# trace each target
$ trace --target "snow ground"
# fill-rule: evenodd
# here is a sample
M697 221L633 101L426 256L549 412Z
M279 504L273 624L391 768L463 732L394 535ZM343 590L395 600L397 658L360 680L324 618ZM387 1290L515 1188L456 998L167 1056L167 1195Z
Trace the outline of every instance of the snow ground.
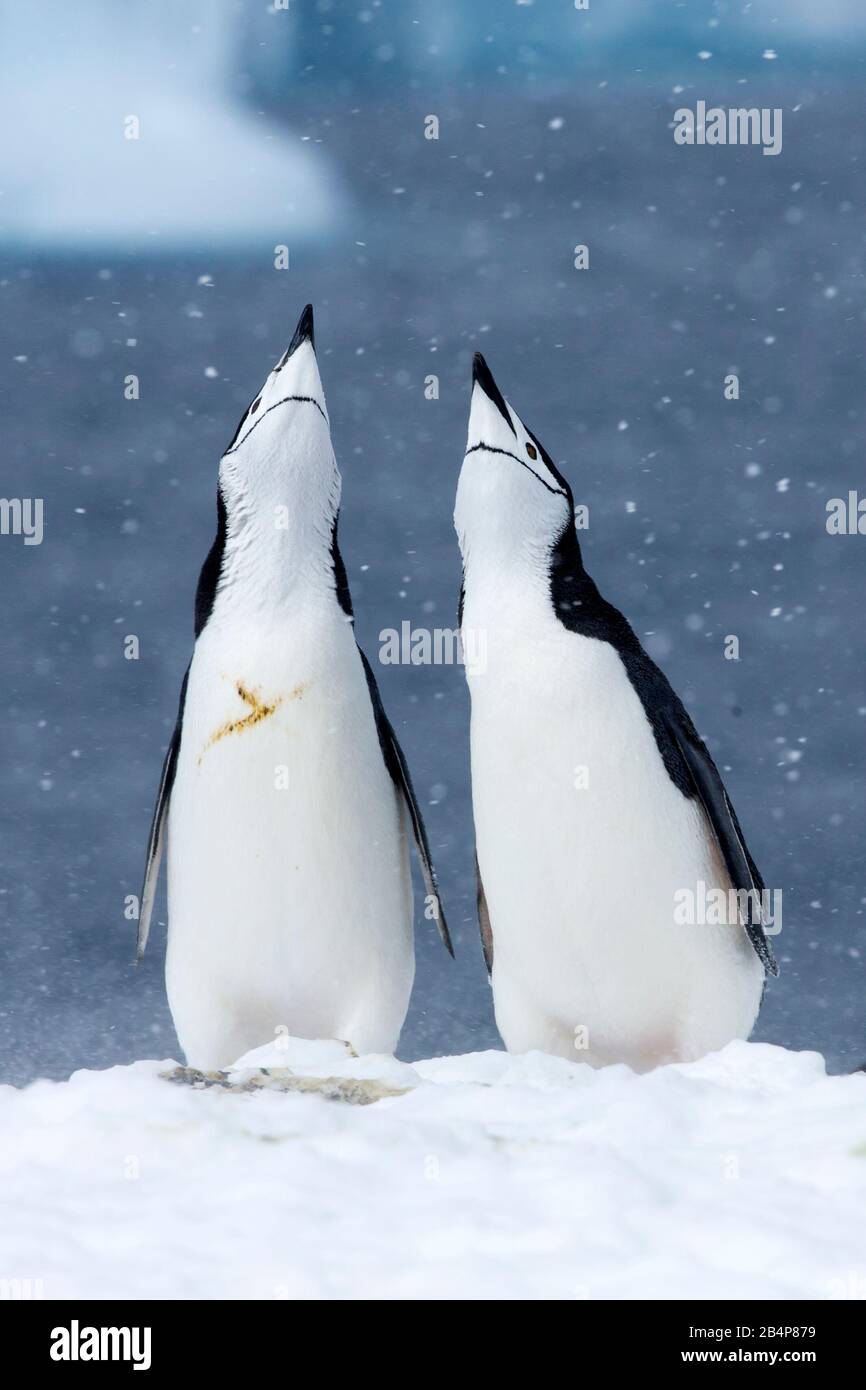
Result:
M265 1089L249 1092L171 1084L159 1075L175 1064L146 1061L0 1091L0 1170L3 1184L0 1279L40 1280L43 1297L210 1298L815 1298L866 1297L866 1074L828 1077L819 1054L738 1042L701 1061L638 1076L621 1066L600 1071L538 1053L515 1057L490 1051L405 1064L387 1057L349 1058L341 1044L283 1040L245 1057L230 1079L240 1085L260 1066L304 1076L374 1080L373 1094L397 1092L368 1104Z

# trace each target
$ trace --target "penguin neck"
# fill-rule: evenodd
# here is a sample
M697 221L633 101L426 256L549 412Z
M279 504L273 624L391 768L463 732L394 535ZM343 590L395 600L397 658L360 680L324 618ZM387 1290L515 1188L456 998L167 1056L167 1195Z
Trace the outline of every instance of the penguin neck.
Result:
M528 626L543 628L550 622L561 622L559 609L563 603L582 602L595 587L584 566L573 522L569 521L554 541L524 540L506 550L493 539L478 547L468 546L464 566L464 619L468 626L485 628L499 621L522 621Z
M321 609L324 615L343 618L351 615L345 572L337 545L338 490L314 507L307 496L298 506L286 502L278 487L256 489L255 497L222 481L221 489L225 510L224 539L216 604L221 613L247 618L258 614L273 618L293 611L300 605Z
M569 628L578 626L577 615L595 610L603 601L594 582L585 569L574 523L571 519L550 551L548 571L548 588L551 605L559 621Z

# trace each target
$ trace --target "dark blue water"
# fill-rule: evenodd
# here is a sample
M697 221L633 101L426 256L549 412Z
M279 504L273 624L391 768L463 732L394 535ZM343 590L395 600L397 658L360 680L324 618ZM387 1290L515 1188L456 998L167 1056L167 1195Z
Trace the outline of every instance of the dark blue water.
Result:
M327 244L294 253L289 273L273 271L269 246L237 254L41 260L23 250L5 258L0 289L3 495L45 498L44 544L0 539L3 582L2 933L0 1076L14 1082L177 1051L161 978L164 927L156 929L144 965L132 967L135 924L124 919L124 895L138 892L152 801L191 643L193 586L213 533L217 458L309 298L315 303L320 364L344 483L341 534L362 643L373 658L383 627L453 625L461 567L450 515L465 438L471 352L483 349L503 389L546 445L591 513L584 556L603 593L624 610L685 700L719 763L767 885L783 889L782 978L769 986L758 1038L824 1051L837 1069L865 1060L863 806L865 537L828 537L825 502L866 484L864 461L863 95L854 87L776 84L788 121L782 155L765 159L758 149L676 149L670 136L671 80L635 78L606 89L512 101L492 87L431 90L291 119L325 146L350 191L352 213ZM464 677L458 667L380 669L382 695L407 752L427 821L459 955L451 963L427 923L419 922L417 983L400 1051L405 1057L494 1046L496 1035L475 921ZM421 140L422 116L441 113L442 139ZM590 246L590 270L572 269L574 244ZM123 400L126 373L140 375L141 400ZM740 400L724 401L723 376L739 374ZM739 636L740 662L723 659L725 635ZM123 639L138 635L142 659L124 661ZM424 378L439 375L439 401L424 399Z

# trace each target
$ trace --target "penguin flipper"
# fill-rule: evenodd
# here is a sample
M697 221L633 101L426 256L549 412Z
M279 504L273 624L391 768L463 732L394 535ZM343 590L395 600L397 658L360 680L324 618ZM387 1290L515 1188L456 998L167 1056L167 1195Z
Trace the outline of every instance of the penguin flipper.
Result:
M492 976L494 945L490 917L476 852L475 858L477 909L483 953L488 976Z
M136 963L141 960L145 952L158 883L164 845L164 834L180 746L183 714L189 672L188 668L182 683L177 720L164 762L148 842L144 880L140 900L138 931L136 949Z
M388 772L404 801L412 824L413 834L428 900L432 899L435 904L435 918L440 937L449 954L454 958L454 951L439 895L438 885L422 815L416 799L406 759L385 711L374 675L367 656L358 648L363 665L375 717L378 738Z
M675 720L668 715L668 727L694 784L695 789L717 841L735 889L749 893L747 914L743 925L753 946L767 973L778 977L779 968L770 944L765 934L762 910L757 905L766 887L747 847L735 812L718 771L708 751L687 716Z

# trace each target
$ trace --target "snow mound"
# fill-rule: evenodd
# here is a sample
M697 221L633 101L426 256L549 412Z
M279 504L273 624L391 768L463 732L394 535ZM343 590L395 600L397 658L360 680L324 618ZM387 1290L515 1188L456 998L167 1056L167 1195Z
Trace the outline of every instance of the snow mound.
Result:
M600 1071L542 1054L478 1053L403 1064L390 1057L354 1057L346 1044L282 1039L246 1055L231 1071L177 1086L164 1079L175 1063L148 1061L0 1091L0 1277L40 1281L44 1297L109 1298L819 1298L866 1297L866 1074L828 1078L819 1055L738 1042L696 1064L667 1066L642 1077L621 1066ZM367 1103L344 1103L361 1086Z

